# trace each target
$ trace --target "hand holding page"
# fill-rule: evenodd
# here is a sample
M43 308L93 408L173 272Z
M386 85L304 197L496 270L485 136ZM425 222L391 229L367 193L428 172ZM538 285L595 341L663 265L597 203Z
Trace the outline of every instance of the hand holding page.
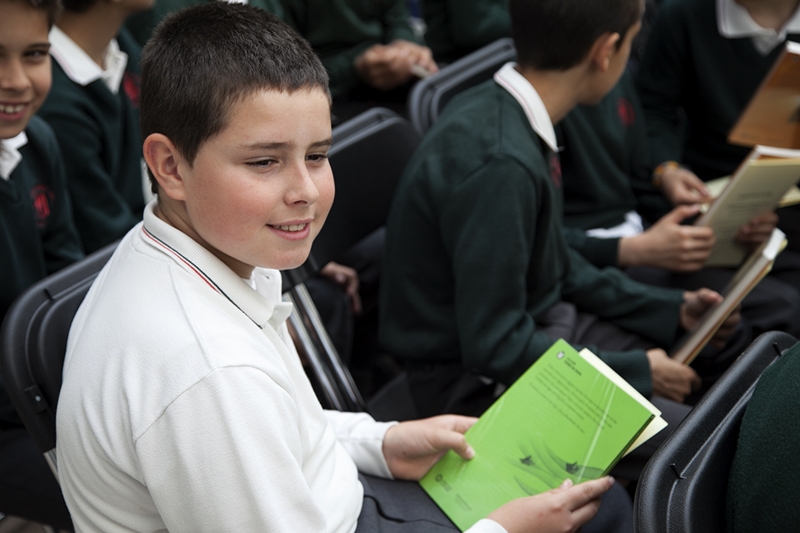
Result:
M516 498L538 494L557 487L567 478L576 483L605 476L623 455L666 426L657 409L589 350L579 352L560 339L526 371L486 412L465 435L476 456L468 462L452 452L447 453L420 482L423 488L460 529L464 530L504 504Z
M672 353L670 357L688 365L693 360L711 339L728 316L733 310L771 269L776 257L786 247L786 236L782 231L776 228L769 239L762 244L748 259L746 263L742 265L721 294L723 298L722 302L708 309L699 322L696 328L685 336Z
M720 266L739 266L747 255L747 247L734 239L740 227L759 214L776 208L782 198L800 179L800 150L791 150L760 146L756 146L748 157L739 167L727 185L710 207L694 224L701 226L708 226L713 229L716 237L716 243L709 258L705 263L705 267Z

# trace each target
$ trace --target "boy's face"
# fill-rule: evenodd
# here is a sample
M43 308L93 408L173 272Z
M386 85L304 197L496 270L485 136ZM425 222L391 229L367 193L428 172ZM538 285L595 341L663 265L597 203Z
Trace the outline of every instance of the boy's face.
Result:
M49 54L48 27L47 13L43 10L35 9L18 0L0 0L0 139L12 138L24 130L34 113L39 109L49 90L51 82L51 70Z
M229 112L227 128L202 144L192 165L181 160L179 167L184 183L184 202L189 222L196 234L195 238L242 277L249 277L253 266L281 269L296 268L306 260L313 240L319 232L329 212L334 196L334 182L327 155L331 142L330 108L327 96L321 89L314 88L294 92L260 91L234 104Z

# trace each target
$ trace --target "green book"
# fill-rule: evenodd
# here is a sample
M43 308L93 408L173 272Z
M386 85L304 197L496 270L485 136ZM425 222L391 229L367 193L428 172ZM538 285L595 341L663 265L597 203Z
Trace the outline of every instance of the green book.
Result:
M466 439L476 452L473 460L465 460L450 450L419 482L423 488L457 526L463 531L504 504L516 498L537 494L557 487L569 477L575 484L605 476L622 456L665 427L660 411L589 350L577 351L565 341L559 339L487 410L466 434Z

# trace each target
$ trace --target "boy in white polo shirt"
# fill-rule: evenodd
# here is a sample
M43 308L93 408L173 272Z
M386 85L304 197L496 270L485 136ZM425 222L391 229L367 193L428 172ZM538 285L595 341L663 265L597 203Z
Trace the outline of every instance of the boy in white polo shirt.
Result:
M213 3L168 16L144 51L141 103L145 155L159 198L147 206L143 222L128 233L88 294L71 327L58 413L58 461L63 491L79 531L369 531L455 531L417 486L360 475L357 471L385 478L419 479L445 450L453 449L466 458L473 454L462 435L475 419L449 416L398 424L376 423L369 415L323 411L306 378L284 323L292 308L281 300L279 270L303 264L332 204L334 189L327 153L331 140L327 75L308 44L275 17L250 6ZM597 513L600 495L613 485L608 477L586 484L512 502L474 526L474 532L575 530ZM387 517L378 511L399 510Z

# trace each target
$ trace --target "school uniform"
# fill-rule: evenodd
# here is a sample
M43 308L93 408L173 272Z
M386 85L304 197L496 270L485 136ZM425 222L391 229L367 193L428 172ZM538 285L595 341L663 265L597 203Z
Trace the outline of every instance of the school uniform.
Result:
M800 10L795 14L780 33L758 27L743 7L730 0L666 0L659 9L658 16L648 40L637 81L649 133L652 161L654 165L670 159L685 164L702 179L707 180L731 174L749 152L749 148L732 145L727 142L727 136L781 52L783 41L800 41ZM683 128L681 112L685 114L685 124Z
M431 49L437 62L450 63L498 39L511 36L511 23L508 8L508 0L421 0L421 12L427 28L425 35L426 42Z
M142 158L142 141L139 129L138 100L140 75L139 62L139 47L124 28L109 45L105 56L106 70L102 70L80 47L58 28L53 27L50 36L53 71L53 84L49 95L39 113L53 128L64 156L68 187L74 211L75 222L87 253L94 251L120 238L141 219L145 201L145 190L150 188L145 182Z
M389 219L381 291L381 341L389 352L405 359L423 381L449 365L448 374L469 373L510 385L561 335L575 343L581 338L591 342L590 326L578 333L555 328L570 312L574 323L592 316L592 326L616 326L615 334L593 337L602 341L590 348L646 396L653 392L645 346L670 345L677 331L682 292L639 285L617 269L597 269L565 243L562 225L561 176L555 135L550 119L535 89L509 64L491 80L455 98L427 136L408 167L398 188ZM450 391L432 390L416 401L419 410L454 409ZM615 352L615 342L627 336L641 340Z
M32 284L82 257L81 245L72 221L60 151L52 131L43 120L34 116L24 132L13 138L0 141L0 249L4 258L0 263L0 277L4 280L0 287L0 319L4 316L14 299ZM16 515L65 528L71 527L70 519L55 479L24 428L7 395L3 382L0 377L0 512Z

